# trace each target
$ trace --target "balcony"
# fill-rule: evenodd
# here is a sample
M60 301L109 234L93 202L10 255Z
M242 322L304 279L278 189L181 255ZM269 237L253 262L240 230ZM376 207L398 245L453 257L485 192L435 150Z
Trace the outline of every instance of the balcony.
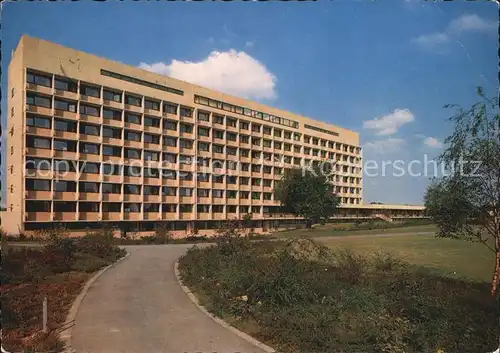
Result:
M145 142L143 143L144 149L147 149L157 151L160 149L160 144L158 144Z
M67 119L77 120L78 118L77 113L75 112L70 112L70 111L54 109L54 115L55 117L59 117Z
M81 101L90 103L96 105L101 105L101 98L97 97L89 96L81 94L80 95L80 99Z
M236 213L227 213L227 214L226 218L229 219L238 219L238 214Z
M117 221L121 220L121 213L119 212L103 212L102 215L102 220L110 220Z
M170 203L174 204L179 203L179 202L176 196L162 196L162 202L166 203Z
M212 218L212 219L217 220L222 220L226 219L224 215L224 213L213 213Z
M124 183L137 184L142 184L142 182L141 177L131 176L124 176L123 179Z
M83 152L79 154L79 160L81 160L91 162L98 162L101 160L101 156L99 154L83 153Z
M83 181L100 181L100 174L88 173L81 173L79 179Z
M78 100L79 95L75 92L73 92L62 90L54 89L54 94L55 96L72 100Z
M215 153L214 151L213 156L213 158L216 159L224 160L226 156L226 154L222 153Z
M193 202L193 196L180 196L179 198L179 202L181 203L188 204L192 204Z
M100 194L98 193L84 192L80 192L79 195L79 200L90 201L99 201L100 199Z
M142 197L141 195L131 194L124 194L123 196L123 200L125 201L138 202L142 202Z
M161 220L161 214L160 214L157 212L144 212L143 217L144 220Z
M225 200L225 198L219 197L213 197L212 202L212 204L218 204L218 205L222 204L222 205L226 203Z
M241 199L240 197L239 204L242 205L249 205L251 204L250 199Z
M31 126L27 126L26 128L26 132L29 134L33 134L35 135L48 137L52 137L52 130L50 129L35 127Z
M118 164L123 164L122 159L121 157L117 156L103 156L103 162L106 162Z
M108 126L122 128L124 127L124 125L123 121L119 120L109 119L104 118L103 120L103 124Z
M54 220L57 221L75 221L76 219L76 213L74 212L54 212Z
M45 149L28 147L26 149L26 155L41 157L49 157L49 159L52 155L52 150L49 149Z
M80 220L89 221L98 221L100 220L99 213L97 212L80 212L78 216L79 221Z
M39 191L29 190L25 192L26 199L33 199L44 200L48 200L52 199L52 192L50 191Z
M194 219L194 215L190 212L188 213L180 213L179 215L181 220L189 220Z
M195 182L191 180L180 180L179 183L180 186L183 187L189 187L193 188L195 186Z
M62 138L67 139L74 140L78 140L78 134L75 132L65 131L55 130L54 133L54 137Z
M239 200L237 198L231 199L232 198L227 198L226 200L226 204L229 205L237 205L239 204Z
M55 171L54 174L54 178L57 180L67 180L76 181L78 176L79 175L75 172L61 171ZM75 164L77 163L75 162L74 162Z
M198 151L198 156L201 157L206 157L210 158L212 156L211 152L207 151Z
M40 93L47 95L52 95L52 87L48 87L31 83L26 83L26 89L32 91Z
M158 195L144 195L143 198L143 202L161 203L161 197Z
M239 143L236 141L227 140L226 143L227 146L235 147L239 147Z
M248 185L244 185L240 184L239 186L239 190L244 191L250 191L250 186Z
M144 132L148 132L157 134L161 134L162 132L161 128L160 127L148 126L144 126Z
M124 107L124 109L129 111L132 112L138 113L142 113L143 108L135 105L127 104L125 102Z
M122 140L117 138L107 137L103 137L102 140L102 142L108 144L116 146L121 146L122 144Z
M123 146L124 145L125 147L140 148L138 149L142 148L142 142L138 141L128 140L124 140Z
M30 169L26 169L25 171L25 175L26 177L37 178L48 179L52 179L53 175L53 172L50 170L42 170Z
M121 183L122 181L122 177L118 175L103 175L103 181L108 182L117 183Z
M30 222L44 222L51 221L51 213L49 212L26 212L25 215L25 221Z
M194 172L194 163L190 163L188 164L179 164L179 170L184 171L190 172Z
M178 186L179 184L177 180L175 179L163 179L162 182L163 185L168 186Z
M139 212L124 212L123 219L126 220L141 220L141 213Z
M80 134L79 139L82 141L96 143L98 144L101 143L102 140L100 136L91 135L83 134L84 133Z
M198 212L197 217L198 220L211 220L212 218L212 217L211 213L204 213Z
M107 193L103 193L102 196L102 201L119 202L123 201L122 200L122 195L120 194Z
M123 109L123 103L112 100L103 99L103 104L104 106L113 108L118 109Z
M163 212L162 215L162 219L165 220L177 220L177 213L169 213Z
M210 189L212 186L211 182L197 182L198 189L199 188Z
M53 196L54 200L73 201L77 200L77 193L75 192L59 192L55 191L54 193L53 191Z
M52 110L53 109L44 107L31 105L27 105L26 110L28 112L36 113L48 116L52 116Z

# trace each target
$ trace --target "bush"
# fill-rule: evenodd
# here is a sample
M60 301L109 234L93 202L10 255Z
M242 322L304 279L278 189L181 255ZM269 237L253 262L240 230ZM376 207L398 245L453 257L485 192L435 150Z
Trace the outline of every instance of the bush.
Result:
M125 255L125 251L114 244L113 233L111 229L101 229L96 231L88 232L82 237L77 239L75 242L76 246L76 251L80 253L89 255L109 261L114 261Z
M377 254L372 258L360 256L351 251L327 252L312 242L286 242L277 241L245 242L243 237L228 237L213 246L201 249L194 246L180 261L180 269L183 280L196 293L201 293L209 310L222 317L232 317L234 323L242 328L252 327L252 334L282 351L291 352L413 352L435 352L439 347L448 352L472 352L489 351L497 343L498 331L495 314L496 303L489 295L488 284L477 284L439 277L414 270L392 255ZM226 235L235 233L229 230Z

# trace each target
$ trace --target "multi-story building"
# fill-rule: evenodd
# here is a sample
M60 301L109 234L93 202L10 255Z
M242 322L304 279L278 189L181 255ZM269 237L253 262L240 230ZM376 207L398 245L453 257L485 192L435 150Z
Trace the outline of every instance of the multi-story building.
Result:
M274 199L273 188L286 169L326 160L336 162L331 180L346 210L362 206L362 167L358 133L332 125L130 66L108 60L32 37L23 36L12 55L8 75L7 159L7 193L3 227L9 233L28 232L62 222L70 230L79 231L111 223L118 228L150 232L158 221L167 221L173 229L186 232L215 229L219 220L238 218L251 212L254 229L265 229L296 220L293 216L280 214L279 201Z

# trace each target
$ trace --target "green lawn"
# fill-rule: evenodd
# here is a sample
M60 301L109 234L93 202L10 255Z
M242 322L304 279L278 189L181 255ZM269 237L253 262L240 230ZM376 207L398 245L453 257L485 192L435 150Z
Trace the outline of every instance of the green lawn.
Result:
M424 267L430 270L453 277L463 277L478 281L491 281L494 258L493 253L485 245L460 240L437 238L431 235L409 235L382 236L335 237L320 237L315 240L332 248L347 248L368 255L378 252L389 252L400 257L405 261L413 265ZM408 228L419 228L421 232L422 226ZM395 232L396 229L389 229ZM364 234L368 234L365 230Z
M437 228L434 224L397 227L384 229L356 230L352 224L348 225L338 224L341 229L345 229L347 227L352 227L352 230L338 230L335 224L324 228L310 230L304 229L275 233L280 238L284 238L299 237L303 236L308 237L322 237L343 236L358 235L381 234L395 234L429 232L437 232Z

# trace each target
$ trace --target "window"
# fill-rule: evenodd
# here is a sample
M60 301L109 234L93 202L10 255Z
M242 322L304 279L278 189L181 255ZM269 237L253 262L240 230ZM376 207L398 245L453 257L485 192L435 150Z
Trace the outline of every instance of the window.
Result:
M227 117L229 118L226 119L227 123L227 126L232 127L236 127L237 125L237 120L232 118Z
M191 134L193 131L193 125L180 123L180 129L181 133L186 133Z
M137 203L124 203L123 208L124 212L126 213L130 212L132 213L136 213L141 211L141 204Z
M92 86L84 84L81 84L80 87L80 92L82 95L89 96L93 97L100 98L100 87Z
M237 177L235 176L226 176L226 182L227 184L231 184L232 185L237 184Z
M121 184L103 183L102 186L102 193L111 194L121 194Z
M287 131L285 131L284 134L284 138L287 139L291 139L291 132Z
M48 87L52 87L52 76L50 75L46 75L29 71L28 70L27 77L27 82L33 84L40 85Z
M197 192L197 196L200 197L209 197L210 195L210 190L208 189L198 189Z
M198 173L197 176L197 180L200 182L209 182L210 180L210 174L204 173Z
M226 151L228 155L234 155L234 157L237 153L237 148L231 147L226 147Z
M193 205L189 204L181 204L179 207L180 212L183 213L191 213L192 211Z
M97 125L88 124L80 122L80 128L79 130L81 134L92 135L96 136L100 136L100 127Z
M97 193L99 192L99 185L98 183L90 182L79 182L79 190L80 192Z
M128 94L125 94L125 104L141 107L142 105L142 98L140 97Z
M72 213L76 212L76 202L54 202L54 212L72 212Z
M180 116L182 117L186 117L191 118L193 113L193 109L185 107L181 107L180 110Z
M72 181L71 181L54 180L53 185L53 190L56 192L76 192L76 182Z
M191 150L193 147L193 141L185 139L180 139L180 148L183 149L187 149Z
M159 186L155 186L145 185L143 188L143 194L146 195L159 195L160 189L160 187Z
M284 145L284 150L287 151L291 151L291 145L286 143Z
M91 212L89 213L99 212L99 203L91 202L81 202L79 206L80 213L81 212Z
M262 125L252 123L252 131L255 132L260 132L261 126Z
M271 135L272 131L272 128L267 126L264 126L263 129L263 133L266 135Z
M122 113L121 111L107 108L103 108L103 117L106 119L110 119L120 121L122 120Z
M272 185L272 180L270 179L263 179L263 185L266 187L271 187Z
M259 146L260 146L261 139L259 138L252 138L252 145Z
M197 205L197 212L202 213L209 213L210 211L210 205Z
M182 155L182 153L179 157L179 163L181 164L188 165L192 163L192 157L187 155Z
M248 199L250 195L251 194L247 191L240 191L240 199Z
M177 129L177 122L169 120L164 120L163 123L163 129L167 130L176 131Z
M240 121L240 129L244 130L248 130L249 128L249 123L245 121Z
M26 178L25 183L26 190L35 191L50 191L51 189L51 184L50 180L38 179L27 179Z
M203 121L209 121L209 113L205 112L203 112L199 111L198 114L198 120Z
M144 151L143 156L144 154L144 160L147 161L159 161L160 156L159 153L159 152L148 151Z
M30 105L39 106L49 108L53 107L52 106L52 102L50 97L47 97L38 95L31 93L27 93L27 104Z
M261 179L257 178L252 178L251 181L251 185L256 186L260 186L261 184Z
M177 205L175 204L162 204L162 212L169 213L176 213L177 207Z
M146 116L144 118L144 124L145 126L149 126L153 127L160 128L160 119L152 117Z
M106 163L103 163L103 171L102 171L104 175L122 175L123 168L119 165L115 165Z
M141 132L138 132L129 130L125 130L125 136L124 134L125 140L141 142Z
M212 177L213 183L217 183L222 184L224 180L222 175L215 175Z
M129 112L125 112L125 122L137 124L141 125L141 116L137 114L134 114Z
M166 179L172 180L176 180L177 178L177 176L176 171L167 169L163 169L162 172L162 177Z
M244 171L249 171L250 165L247 163L242 163L241 166L241 170Z
M124 170L124 176L135 177L139 177L142 175L141 170L141 168L136 166L124 166L123 172Z
M77 123L73 121L66 120L54 119L54 130L61 131L69 132L73 132L76 133L77 129Z
M78 89L78 84L74 81L69 80L57 77L55 77L54 82L54 86L56 90L66 91L76 93Z
M185 188L181 187L180 189L179 187L179 194L180 196L184 196L189 197L193 195L193 189L191 188Z
M159 204L157 203L144 203L143 206L143 211L147 213L155 212L159 212Z
M220 154L224 153L224 146L215 144L213 144L213 150L212 148L213 153L220 153Z
M103 88L103 99L109 101L122 102L122 93L120 92L113 91L105 88L104 90Z
M271 200L272 198L272 194L270 193L263 193L263 200Z
M301 147L296 145L294 145L294 153L300 153L301 151Z
M260 200L261 194L260 192L251 192L251 198L254 200Z
M76 170L75 165L76 161L62 160L54 160L53 165L53 170L57 172L75 172Z
M164 144L165 146L176 147L177 145L177 138L172 137L164 136Z
M247 135L240 135L239 139L241 143L243 143L248 144L249 142L249 136Z
M117 213L121 212L121 203L108 203L106 202L102 204L102 211L105 212L113 213Z
M149 143L159 145L160 143L160 137L159 135L155 135L146 133L144 133L144 141L145 143Z
M263 142L263 147L270 148L271 148L272 145L272 141L270 140L264 139Z
M261 152L257 151L252 151L251 153L252 159L257 159L261 157Z
M51 127L51 120L48 118L46 118L38 116L30 116L32 115L26 117L26 124L29 126L43 128L50 129Z
M180 172L179 174L179 178L180 180L191 181L193 180L193 174L190 172Z
M310 139L312 139L308 136L304 136L304 143L310 143Z
M240 156L243 157L249 157L249 150L247 149L240 149Z
M168 153L163 153L163 161L166 161L170 163L176 163L177 157L177 155Z
M159 111L160 109L160 102L152 100L145 98L144 102L144 106L147 110L148 109Z
M206 137L210 136L210 130L206 128L200 127L198 127L198 135L201 136L206 136Z
M51 202L49 201L26 201L26 211L29 212L50 212L51 210Z
M224 139L224 131L220 130L214 130L213 134L214 136L214 138L219 139Z
M270 166L263 166L263 173L266 174L271 174L272 170L272 167Z
M113 128L104 126L103 129L103 137L113 138L117 139L121 139L121 129Z
M124 194L130 194L137 195L141 194L141 185L128 184L124 184Z
M217 189L213 189L212 192L213 199L214 198L222 198L224 195L224 190Z
M177 114L177 105L168 103L164 103L163 108L164 112L170 114Z
M205 142L198 142L198 151L204 151L208 152L209 150L210 144Z
M80 161L79 169L80 169L82 173L86 173L99 174L100 172L100 164L98 163L94 163L84 162Z
M121 157L121 147L111 146L103 145L103 155L106 156L110 156Z
M86 143L80 142L80 147L79 151L82 153L94 154L98 154L100 153L100 149L99 145L90 143Z
M54 107L56 110L67 111L76 113L76 102L63 100L55 99L54 100Z
M26 143L27 147L34 148L50 149L51 147L51 140L49 139L31 136L26 136Z
M216 124L223 125L224 123L224 117L219 115L214 115L213 118L213 122Z
M213 205L212 208L213 213L223 213L224 209L224 206L222 205Z
M226 135L227 140L230 141L236 141L237 139L237 134L235 133L228 132Z
M25 165L26 169L43 170L50 170L52 169L52 165L51 160L38 158L30 157L26 157L26 160Z
M100 115L100 107L83 104L80 104L80 114L99 117Z
M140 159L141 157L141 150L135 149L125 148L125 152L124 156L125 158L136 159Z
M177 190L175 187L162 187L162 195L165 196L176 196Z

